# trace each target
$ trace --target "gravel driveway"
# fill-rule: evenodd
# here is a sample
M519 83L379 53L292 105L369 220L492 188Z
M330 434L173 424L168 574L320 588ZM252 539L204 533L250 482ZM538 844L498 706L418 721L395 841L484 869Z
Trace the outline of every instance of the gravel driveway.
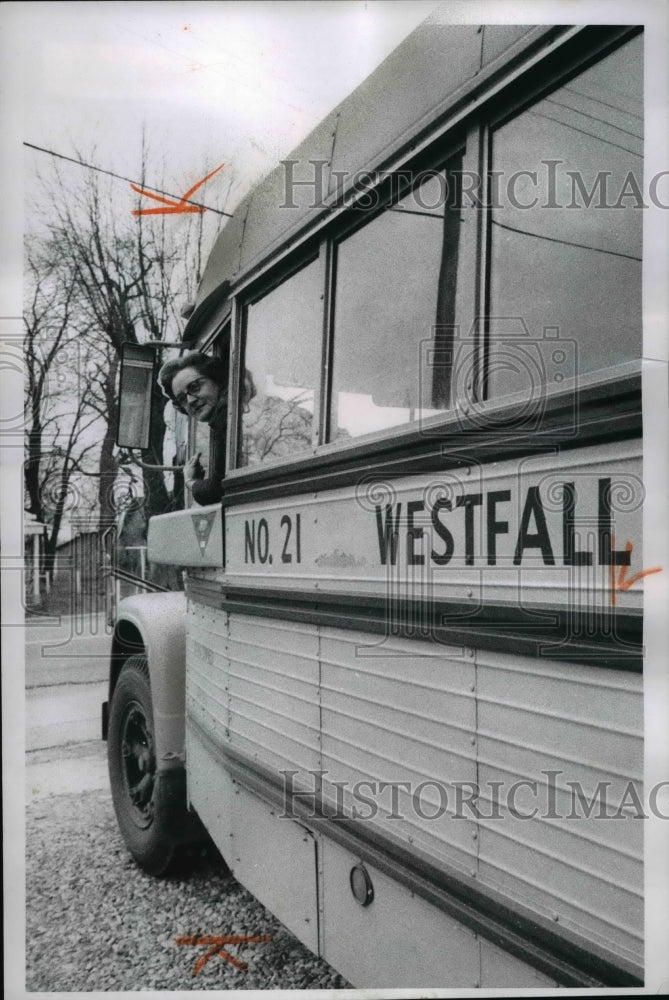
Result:
M108 791L46 796L29 804L26 817L27 941L26 988L31 991L258 989L319 989L346 988L348 984L324 962L317 959L231 877L216 854L201 852L193 861L190 875L161 880L144 875L128 856L117 828ZM215 953L194 976L196 961L207 953L207 945L177 944L179 936L220 936L225 935L270 935L270 942L225 945L226 953L248 965L244 972Z

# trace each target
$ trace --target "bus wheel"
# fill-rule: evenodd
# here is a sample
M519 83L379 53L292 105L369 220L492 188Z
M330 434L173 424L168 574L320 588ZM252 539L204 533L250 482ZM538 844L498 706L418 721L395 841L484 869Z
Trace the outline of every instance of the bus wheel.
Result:
M108 762L112 796L118 824L130 853L143 869L153 875L165 874L174 858L178 839L175 835L186 814L186 803L178 801L159 777L156 764L152 703L147 658L136 654L127 660L121 672L112 697L109 719L108 740Z

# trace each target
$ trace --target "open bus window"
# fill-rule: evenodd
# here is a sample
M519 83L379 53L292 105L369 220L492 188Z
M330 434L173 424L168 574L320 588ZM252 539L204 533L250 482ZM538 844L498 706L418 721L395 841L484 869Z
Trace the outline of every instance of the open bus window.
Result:
M487 395L497 396L528 389L524 383L529 369L520 358L509 364L509 345L494 334L512 317L520 317L534 342L527 349L536 351L547 330L578 347L576 370L582 374L636 359L641 355L641 260L643 167L642 38L638 36L493 132L492 175L499 178L491 214L490 348Z
M458 175L451 171L427 171L424 180L402 199L338 245L337 256L330 429L330 440L379 431L438 414L448 408L450 396L450 372L442 368L421 371L421 359L426 357L426 345L438 346L441 332L453 325L460 224Z
M312 444L316 390L320 380L322 321L321 265L315 260L295 273L260 299L248 305L246 311L245 367L247 383L240 420L241 429L240 466L254 465L269 459L285 457L310 449Z
M212 442L213 435L209 424L205 422L199 422L191 418L191 423L192 445L189 454L193 455L200 453L202 457L202 463L205 467L208 475L209 469L213 469L215 462L215 457L212 453L214 444L219 447L218 442ZM189 489L186 492L190 505L197 505L197 502Z

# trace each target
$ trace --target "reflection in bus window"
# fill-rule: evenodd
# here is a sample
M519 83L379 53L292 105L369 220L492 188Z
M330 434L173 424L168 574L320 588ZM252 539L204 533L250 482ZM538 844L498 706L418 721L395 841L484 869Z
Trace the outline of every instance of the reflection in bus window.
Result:
M318 261L313 261L246 309L245 368L252 381L252 390L246 393L241 415L241 444L239 466L255 465L266 460L289 456L311 448L316 388L319 384L322 323L321 273Z
M412 192L338 245L337 252L330 439L359 435L407 423L448 409L450 394L450 371L428 361L429 351L441 345L447 355L454 318L460 221L459 202L460 178L452 171L430 172Z
M642 40L639 36L493 132L493 176L501 177L491 216L490 357L488 395L497 396L522 389L523 366L505 363L509 347L495 338L495 328L513 316L523 320L532 338L541 339L547 326L564 339L578 342L577 370L582 374L638 358L641 352L641 254L643 174Z

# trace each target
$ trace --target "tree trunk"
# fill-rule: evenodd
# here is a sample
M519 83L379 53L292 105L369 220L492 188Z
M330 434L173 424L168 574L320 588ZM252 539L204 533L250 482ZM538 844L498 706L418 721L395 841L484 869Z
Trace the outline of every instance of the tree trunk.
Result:
M42 445L42 427L40 413L40 408L42 404L41 396L34 396L32 402L31 425L28 440L28 453L24 468L25 485L29 503L27 511L36 516L38 521L43 522L44 514L39 485L40 463L43 458Z
M105 382L104 389L105 400L108 416L100 452L99 467L98 496L99 520L98 525L101 533L115 522L118 512L114 492L114 486L117 478L118 466L114 456L118 404L116 396L116 378L119 362L117 354L112 354L109 358L109 374Z

